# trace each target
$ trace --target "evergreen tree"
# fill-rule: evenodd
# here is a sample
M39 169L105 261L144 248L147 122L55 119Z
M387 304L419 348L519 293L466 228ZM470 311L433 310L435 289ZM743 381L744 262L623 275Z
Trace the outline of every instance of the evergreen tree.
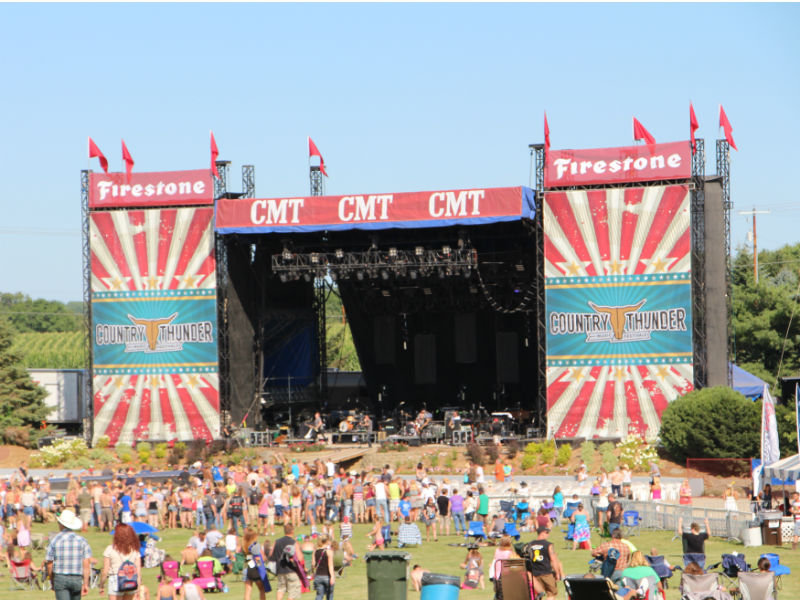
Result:
M41 426L51 409L44 404L46 393L44 389L35 384L21 362L20 358L11 349L13 339L11 330L6 322L0 320L0 432L5 442L29 446L34 445L41 432Z

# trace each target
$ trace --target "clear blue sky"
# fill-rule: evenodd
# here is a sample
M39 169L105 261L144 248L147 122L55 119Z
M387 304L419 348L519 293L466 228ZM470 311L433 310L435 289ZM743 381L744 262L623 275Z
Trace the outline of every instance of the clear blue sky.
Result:
M724 104L740 151L732 157L732 195L736 211L758 207L774 211L758 219L759 247L772 248L800 241L800 201L797 197L800 77L800 6L787 4L287 4L0 4L0 136L0 160L5 172L2 197L0 290L65 301L82 298L79 170L100 167L87 161L86 138L92 136L116 170L122 170L120 139L124 138L140 172L204 168L209 162L208 131L213 128L223 159L232 160L232 190L240 189L241 164L255 164L258 197L308 194L306 135L313 136L329 168L326 193L388 192L529 184L529 143L543 141L542 114L547 109L553 149L631 145L631 117L636 115L660 142L688 139L688 101L693 101L709 153L706 173L713 174L718 104ZM733 212L733 246L744 243L751 221Z

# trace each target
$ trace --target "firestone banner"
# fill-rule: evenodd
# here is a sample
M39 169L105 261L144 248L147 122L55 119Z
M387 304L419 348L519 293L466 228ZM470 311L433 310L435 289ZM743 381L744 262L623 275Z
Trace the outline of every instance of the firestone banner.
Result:
M535 211L534 192L529 187L469 189L425 192L294 198L260 199L221 199L217 201L216 228L219 233L311 232L329 230L442 227L460 224L471 225L533 218Z
M169 172L132 173L129 182L124 173L91 173L89 180L89 205L90 209L128 207L143 207L193 205L212 205L214 200L214 189L210 170L197 170Z
M631 432L651 438L658 434L661 415L669 402L692 389L693 375L691 281L690 194L686 185L545 193L544 203L548 426L550 435L561 437L625 436Z
M217 336L216 271L213 228L213 208L195 208L104 211L90 213L90 237L92 280L91 300L92 306L94 440L107 435L113 444L149 440L172 440L213 439L220 436Z
M666 180L682 180L689 179L691 175L691 149L690 142L680 142L601 149L561 150L551 150L546 153L545 178L545 186L549 188L574 186Z

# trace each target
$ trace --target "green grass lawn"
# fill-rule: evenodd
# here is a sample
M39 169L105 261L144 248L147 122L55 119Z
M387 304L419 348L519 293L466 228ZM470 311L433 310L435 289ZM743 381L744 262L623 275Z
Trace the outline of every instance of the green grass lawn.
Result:
M448 545L460 541L456 536L440 536L438 542L424 543L422 547L407 550L411 556L409 566L417 563L433 572L454 575L462 575L459 565L464 559L467 549ZM367 598L366 566L363 559L367 542L365 535L368 530L366 526L354 526L354 547L359 556L354 565L346 570L344 577L337 580L335 591L335 600L362 600ZM646 553L654 546L673 564L681 564L680 541L671 541L672 533L657 531L644 531L631 539L638 548ZM585 574L590 552L583 550L573 551L567 549L561 532L557 527L550 536L567 574ZM800 599L800 551L793 551L785 546L777 552L781 555L781 561L792 569L793 574L784 578L779 596L787 600ZM761 553L774 551L773 547L748 548L713 537L706 545L708 563L718 562L721 554L734 551L744 552L749 564L754 565ZM163 532L159 545L176 558L190 535L189 531L178 530ZM111 539L107 533L90 532L87 536L95 556L102 558L102 552ZM493 597L491 583L486 579L486 590L462 590L460 597L467 599L489 599ZM0 600L20 597L21 592L9 591L8 571L4 567L0 585ZM243 585L236 576L231 575L226 578L230 592L219 596L242 598ZM145 573L145 581L154 597L158 569L147 569ZM676 573L667 592L667 600L677 600L679 596L677 588L680 574ZM487 574L494 551L492 547L481 548ZM24 592L30 599L53 598L52 592L35 591L31 593ZM35 524L33 533L55 531L56 525ZM43 560L45 551L36 551L33 558L37 564ZM98 590L90 590L90 597L99 597ZM595 534L592 540L594 547L601 541ZM531 539L533 534L523 534L523 542ZM409 588L409 598L419 596ZM309 528L302 528L299 533L307 533ZM313 598L313 593L307 593L304 598ZM559 584L560 598L563 591L563 585ZM274 597L274 591L268 597Z

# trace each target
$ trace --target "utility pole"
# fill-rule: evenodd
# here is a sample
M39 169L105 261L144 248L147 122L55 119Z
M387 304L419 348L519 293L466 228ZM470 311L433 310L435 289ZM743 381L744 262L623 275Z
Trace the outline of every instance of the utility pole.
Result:
M757 285L758 282L758 261L757 244L756 221L756 214L770 214L771 211L767 210L756 210L755 207L750 211L739 211L739 215L752 215L753 251L753 258L754 280Z

